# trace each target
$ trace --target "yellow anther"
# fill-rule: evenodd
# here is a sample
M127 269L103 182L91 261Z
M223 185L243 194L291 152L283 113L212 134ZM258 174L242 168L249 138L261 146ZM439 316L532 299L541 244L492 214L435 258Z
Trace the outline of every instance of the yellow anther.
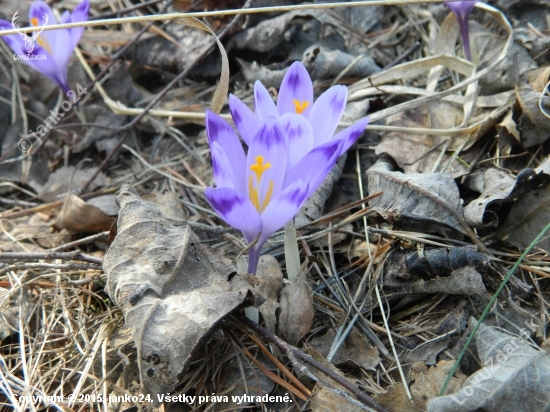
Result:
M45 43L43 40L40 36L37 39L38 42L40 46L42 46L49 54L53 56L52 50L46 37L44 37ZM37 18L32 18L31 21L31 25L35 27L38 26L39 26Z
M250 166L250 170L254 172L256 174L257 184L258 186L259 184L264 171L270 168L271 168L271 164L268 162L264 164L264 160L263 156L260 155L255 158L256 162L256 163Z
M262 203L261 209L260 213L264 213L263 212L269 203L272 194L273 188L273 180L270 180L268 191Z
M301 114L309 105L309 103L308 101L304 101L292 100L293 104L294 102L296 112L297 114Z
M254 206L258 212L260 212L260 208L258 196L258 191L253 186L253 176L250 176L249 181L249 197Z

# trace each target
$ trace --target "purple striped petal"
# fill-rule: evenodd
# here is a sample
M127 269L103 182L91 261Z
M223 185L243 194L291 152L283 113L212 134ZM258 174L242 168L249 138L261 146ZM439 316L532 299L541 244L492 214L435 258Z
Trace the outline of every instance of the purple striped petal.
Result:
M291 113L288 113L281 116L279 120L285 133L288 142L286 172L290 171L313 147L314 140L312 127L308 120L304 116Z
M84 31L85 27L78 27L80 28L66 29L62 29L58 31L62 32L63 37L57 39L55 48L54 57L59 67L63 67L68 66L70 58L74 49L77 45ZM62 16L60 23L72 23L86 21L88 20L89 4L89 0L84 0L75 7L72 14L66 11Z
M342 146L340 155L347 151L355 142L361 135L364 131L369 121L369 117L366 117L359 120L351 126L345 129L339 133L330 140L343 140L343 144Z
M207 199L212 207L225 222L236 229L241 230L248 243L252 242L262 230L262 222L259 214L249 199L235 189L229 188L206 188L205 193Z
M263 120L267 117L273 116L278 117L277 109L274 102L269 93L259 80L255 82L254 90L255 98L255 112L259 119L259 120Z
M257 131L260 123L255 114L239 99L230 93L229 100L229 106L233 120L241 136L247 145L250 146L253 138Z
M224 150L222 148L217 142L213 142L211 147L212 163L214 177L216 184L218 188L224 187L235 188L239 187L238 181L236 183L233 175L233 169Z
M268 204L269 200L276 196L281 190L286 169L287 151L287 142L281 126L277 119L273 117L267 117L261 124L254 138L247 154L246 171L246 175L247 193L252 201L256 198L257 200L256 204L260 212ZM257 191L257 195L252 194L255 189Z
M336 162L341 153L341 149L344 143L344 140L333 140L316 147L302 158L292 169L287 175L283 184L284 188L291 186L297 181L302 180L309 182L308 198L319 187L330 171Z
M246 163L246 159L242 145L237 135L229 123L218 115L206 109L206 130L211 150L213 146L213 142L217 142L221 147L225 153L232 168L234 181L237 185L234 187L245 194L245 171L244 167Z
M89 14L89 0L84 0L76 6L70 16L70 22L74 23L77 22L87 21ZM84 31L85 27L79 27L70 29L70 34L73 47L72 48L74 49L78 43Z
M280 229L295 216L307 198L308 190L308 185L307 180L299 180L287 187L276 196L269 204L261 216L263 228L258 244L262 245L272 233Z
M286 113L298 113L308 117L313 105L313 87L311 79L307 71L301 62L297 61L288 69L284 77L281 85L277 102L277 106L278 112L281 116Z
M344 110L347 100L347 87L338 85L332 87L320 96L314 104L309 116L309 120L313 128L315 142L315 146L325 143L331 138L339 122Z

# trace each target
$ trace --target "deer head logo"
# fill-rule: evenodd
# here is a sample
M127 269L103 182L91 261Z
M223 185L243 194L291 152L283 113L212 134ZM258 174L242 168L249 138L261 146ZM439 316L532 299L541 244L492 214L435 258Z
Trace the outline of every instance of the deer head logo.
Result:
M43 29L33 32L31 36L29 36L25 33L20 31L20 27L18 26L16 21L18 17L18 12L17 10L13 17L11 22L14 29L19 33L23 40L25 44L25 49L28 54L32 53L33 49L34 49L35 43L38 39ZM44 21L42 26L46 26L49 19L47 14L45 12L44 17Z

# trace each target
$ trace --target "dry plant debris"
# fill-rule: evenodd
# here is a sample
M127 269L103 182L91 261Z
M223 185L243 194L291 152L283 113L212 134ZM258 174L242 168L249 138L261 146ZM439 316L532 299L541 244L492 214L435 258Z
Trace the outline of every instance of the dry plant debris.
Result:
M550 221L550 4L544 0L497 0L477 3L469 16L470 60L465 57L460 29L465 27L441 1L348 7L340 3L250 0L129 0L110 2L91 1L83 35L67 63L68 95L47 76L14 57L14 51L0 39L0 411L241 411L245 410L318 411L550 411L548 341L550 277L550 234L531 244ZM230 92L253 111L257 79L267 87L265 97L277 102L282 79L294 61L301 61L312 79L315 99L333 85L346 85L349 97L336 134L369 114L370 125L285 229L274 233L264 246L256 277L246 274L247 241L219 218L206 199L205 189L214 185L212 154L205 129L205 108L232 122L227 96ZM19 29L38 24L27 17L33 2L5 0L0 7L1 30L11 29L14 16ZM530 250L509 279L466 350L465 343L499 285L526 249ZM81 1L43 2L52 8L52 24ZM39 39L53 39L53 32L45 30ZM465 354L453 374L453 365L463 350ZM291 6L283 11L265 6Z

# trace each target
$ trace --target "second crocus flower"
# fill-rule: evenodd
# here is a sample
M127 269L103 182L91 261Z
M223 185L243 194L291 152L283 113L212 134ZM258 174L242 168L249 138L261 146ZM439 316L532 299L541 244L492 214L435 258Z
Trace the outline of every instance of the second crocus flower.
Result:
M43 74L56 83L66 94L69 90L67 72L70 56L77 45L84 30L84 26L80 28L62 29L41 32L36 39L36 43L29 49L28 44L28 39L21 37L27 34L7 35L2 37L18 57L34 69ZM50 7L42 1L35 1L29 8L29 20L32 26L55 25L56 20ZM89 0L83 0L70 14L67 10L62 16L59 23L70 23L88 21ZM17 28L13 23L0 19L0 30L5 30Z

